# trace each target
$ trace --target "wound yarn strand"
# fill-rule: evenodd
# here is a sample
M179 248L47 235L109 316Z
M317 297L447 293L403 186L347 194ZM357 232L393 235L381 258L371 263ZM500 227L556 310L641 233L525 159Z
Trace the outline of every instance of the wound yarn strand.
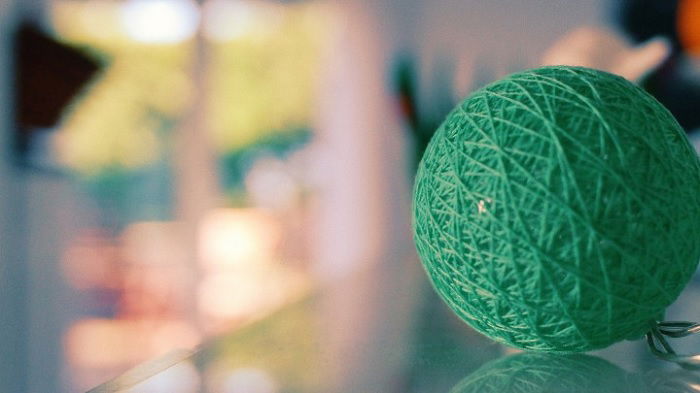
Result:
M473 93L450 113L433 137L420 164L414 188L413 219L415 244L427 273L437 292L466 323L495 340L514 347L538 351L568 353L604 348L617 341L644 337L652 321L659 320L689 281L700 259L700 160L675 119L662 105L640 88L618 76L585 67L552 66L523 71L493 83Z

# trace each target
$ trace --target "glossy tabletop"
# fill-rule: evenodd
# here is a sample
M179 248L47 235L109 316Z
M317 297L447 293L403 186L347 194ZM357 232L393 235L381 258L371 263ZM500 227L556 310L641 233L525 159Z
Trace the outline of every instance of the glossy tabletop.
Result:
M137 393L189 393L193 392L226 393L381 392L397 393L492 392L700 392L700 373L658 359L650 352L645 340L624 342L594 353L560 356L537 353L523 353L500 345L474 331L452 314L436 296L418 269L408 268L406 274L397 274L395 266L389 270L376 268L322 285L273 313L209 341L197 348L177 350L139 366L93 389L90 393L122 392ZM691 319L700 317L700 283L697 279L689 285L681 297L668 310L667 319ZM671 341L679 353L700 353L700 341L693 337ZM397 278L397 284L387 284L388 278Z

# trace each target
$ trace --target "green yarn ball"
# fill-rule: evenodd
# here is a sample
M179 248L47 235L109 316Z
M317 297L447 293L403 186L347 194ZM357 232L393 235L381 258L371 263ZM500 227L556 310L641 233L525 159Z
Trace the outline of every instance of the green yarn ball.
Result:
M522 71L482 88L460 103L447 117L430 142L419 167L414 188L414 237L420 258L437 292L464 321L492 339L521 349L566 353L604 348L620 340L640 338L678 296L691 277L700 258L700 161L675 119L659 102L625 79L602 71L578 67L555 66Z
M586 355L557 355L526 353L497 359L486 364L451 388L450 393L642 393L651 391L645 381L600 358Z

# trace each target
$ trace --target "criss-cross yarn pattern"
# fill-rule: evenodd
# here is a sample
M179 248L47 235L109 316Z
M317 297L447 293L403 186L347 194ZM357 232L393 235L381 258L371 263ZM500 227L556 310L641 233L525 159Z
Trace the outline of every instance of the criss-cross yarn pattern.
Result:
M495 340L522 349L567 353L602 348L620 340L640 338L686 286L700 259L700 160L672 115L650 95L621 77L589 68L557 66L522 71L482 88L458 105L438 129L421 160L414 188L414 237L419 255L436 291L465 322Z

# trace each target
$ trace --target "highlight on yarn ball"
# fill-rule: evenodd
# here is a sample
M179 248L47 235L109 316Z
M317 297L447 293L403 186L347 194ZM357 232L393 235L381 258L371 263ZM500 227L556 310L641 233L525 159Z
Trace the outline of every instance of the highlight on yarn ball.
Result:
M677 122L663 106L643 90L619 76L583 67L549 66L516 73L476 91L456 107L437 130L420 163L414 186L413 217L415 245L433 286L450 308L473 328L499 342L522 349L547 352L570 353L603 348L621 340L641 338L664 313L689 281L700 259L700 160Z

